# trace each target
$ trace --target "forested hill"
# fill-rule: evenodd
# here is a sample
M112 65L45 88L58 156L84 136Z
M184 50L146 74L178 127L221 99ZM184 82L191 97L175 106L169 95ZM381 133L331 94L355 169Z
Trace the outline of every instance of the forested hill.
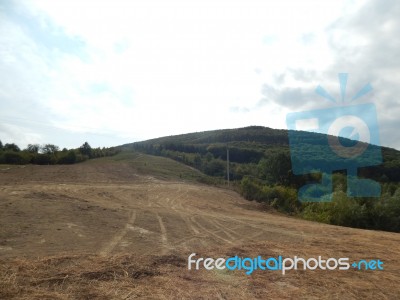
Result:
M266 151L277 150L288 150L288 140L287 131L258 126L252 126L238 129L228 129L191 133L179 135L164 137L123 145L122 148L140 150L151 154L167 156L177 159L189 164L196 163L190 160L197 158L190 154L198 154L202 156L208 155L208 161L210 158L226 160L226 150L228 145L230 152L230 159L232 162L245 163L258 163L259 160L266 155Z
M289 146L289 134L302 142L305 150L312 149L308 154L299 156L304 162L325 163L334 157L328 151L328 136L322 134L271 129L266 127L252 126L246 128L219 130L185 134L154 139L120 146L120 150L133 150L155 155L165 156L176 160L198 169L212 178L208 183L223 183L226 178L227 170L227 149L229 149L229 172L231 183L246 199L259 201L283 212L310 220L345 226L393 231L400 232L400 152L394 149L382 147L383 163L372 167L358 168L358 176L375 180L381 183L381 198L356 198L347 196L347 179L345 170L333 173L333 202L313 203L299 202L297 196L298 189L307 183L321 181L321 175L317 173L298 175L293 175ZM342 145L354 145L355 141L340 138ZM380 150L373 145L367 145L368 149ZM367 165L359 160L360 165L369 166L367 156Z
M279 129L275 129L259 126L251 126L237 129L225 129L208 131L191 133L158 138L136 143L135 144L147 143L158 144L172 143L191 144L203 144L220 143L243 142L247 142L265 144L273 144L288 145L287 130Z
M230 160L232 164L231 169L231 179L241 180L245 175L260 177L259 168L259 164L263 159L274 158L279 155L282 160L286 160L285 165L290 164L288 131L281 129L275 129L259 126L251 126L237 129L224 129L184 134L159 138L122 145L120 149L133 149L150 154L168 157L192 166L200 170L209 175L216 176L224 176L226 169L226 164L227 146L229 149ZM400 181L400 151L382 146L383 164L373 168L374 178L383 181ZM316 141L322 142L326 139L326 135L315 133L308 134ZM319 156L323 158L323 153Z

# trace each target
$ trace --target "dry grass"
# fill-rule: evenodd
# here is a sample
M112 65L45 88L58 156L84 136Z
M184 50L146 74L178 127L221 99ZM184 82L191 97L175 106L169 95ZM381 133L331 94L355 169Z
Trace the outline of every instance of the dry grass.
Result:
M0 299L267 299L400 299L400 234L338 227L291 218L275 213L261 211L260 205L244 200L234 192L198 184L179 181L158 180L143 171L138 172L134 163L106 161L70 166L37 166L17 167L0 171ZM243 257L272 256L294 257L348 257L352 260L365 259L381 259L384 263L385 271L290 271L284 276L278 271L256 271L249 276L242 271L188 271L186 258L195 251L197 256L217 258L239 255ZM144 169L143 157L134 157Z
M141 256L120 254L107 257L92 255L62 255L39 259L22 259L2 260L0 270L0 299L134 299L139 297L149 299L318 299L397 299L400 292L398 285L399 270L389 265L387 270L378 272L368 271L290 271L284 276L278 271L256 271L249 277L241 271L192 271L187 270L187 256L182 254L171 254L160 256ZM306 253L308 257L317 255L321 253L321 247L311 246L307 249L298 249L297 245L286 243L273 243L264 242L237 246L204 249L197 255L205 257L226 257L232 255L251 256L276 256L282 253L280 249L288 256ZM325 255L337 255L336 251L322 250Z

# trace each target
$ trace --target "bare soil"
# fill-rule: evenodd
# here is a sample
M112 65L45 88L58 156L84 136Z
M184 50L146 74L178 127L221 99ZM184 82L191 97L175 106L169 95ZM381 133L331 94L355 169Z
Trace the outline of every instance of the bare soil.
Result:
M132 163L102 160L96 163L85 163L68 166L0 166L0 299L132 299L140 297L151 299L252 299L256 298L291 299L400 299L400 234L347 228L306 221L263 210L262 205L245 200L233 191L186 181L161 179L140 170ZM293 270L284 275L277 271L256 271L248 276L242 271L196 271L187 269L187 257L194 252L199 257L257 256L310 257L348 257L352 260L363 259L381 259L384 263L384 270L313 271Z

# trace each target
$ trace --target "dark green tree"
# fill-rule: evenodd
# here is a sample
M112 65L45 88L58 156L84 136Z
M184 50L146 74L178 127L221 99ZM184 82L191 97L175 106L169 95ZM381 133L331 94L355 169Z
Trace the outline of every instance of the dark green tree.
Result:
M58 159L57 163L60 164L74 164L76 162L77 158L76 154L74 150L70 150L66 152L63 152L61 157Z
M4 145L3 149L7 151L20 152L20 149L16 144L12 143L10 144L8 143Z
M224 161L217 159L212 159L211 161L206 163L204 167L204 173L211 176L224 176L226 171L225 165L226 166Z
M59 147L55 145L51 144L46 144L41 147L41 152L48 155L53 155L55 154L59 151Z
M27 149L26 147L26 151L32 153L37 154L39 152L40 148L41 147L37 144L28 144Z
M289 154L285 152L280 152L270 155L265 159L261 159L258 165L261 175L270 182L274 184L276 183L281 184L287 184L290 178L291 170L291 162Z
M92 157L92 149L88 142L85 142L80 148L79 146L79 150L81 154L86 155L90 158Z
M3 157L4 161L4 163L9 164L25 164L29 162L29 159L26 159L23 154L23 152L17 152L13 151L11 152L5 152Z

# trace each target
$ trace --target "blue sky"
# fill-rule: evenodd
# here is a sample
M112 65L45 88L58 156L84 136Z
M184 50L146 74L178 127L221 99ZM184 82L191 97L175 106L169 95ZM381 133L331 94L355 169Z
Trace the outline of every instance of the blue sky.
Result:
M315 88L320 84L334 97L340 98L337 73L349 72L347 95L351 96L367 83L371 83L374 89L356 103L374 102L377 107L381 144L400 149L399 122L400 109L398 103L400 68L400 44L397 38L400 34L400 2L395 0L333 1L167 1L14 1L0 0L0 139L3 143L14 142L23 147L30 143L53 143L63 147L77 147L87 140L92 146L110 146L162 136L197 131L258 125L286 129L285 119L287 113L329 107L330 103L315 93Z

